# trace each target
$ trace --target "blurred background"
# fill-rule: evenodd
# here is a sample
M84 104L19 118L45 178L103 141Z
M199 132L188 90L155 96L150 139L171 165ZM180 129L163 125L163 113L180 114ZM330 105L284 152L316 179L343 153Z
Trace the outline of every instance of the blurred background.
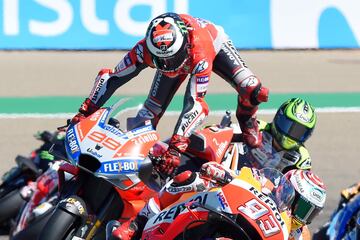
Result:
M359 180L360 165L358 155L358 143L360 111L360 53L359 49L360 33L360 2L356 0L221 0L79 0L75 1L63 0L0 0L0 131L1 175L14 164L14 157L18 154L27 154L39 144L32 136L38 130L54 130L75 114L82 101L89 94L97 72L102 68L113 68L122 58L125 53L143 37L149 21L156 16L167 11L185 13L209 20L223 27L232 40L250 69L260 77L264 85L271 89L269 102L260 106L259 118L269 121L282 102L291 97L302 97L310 101L317 109L319 120L313 136L307 143L313 161L314 171L322 177L328 187L328 199L326 207L318 219L312 224L311 229L315 229L326 221L337 203L341 189ZM213 74L207 96L210 107L209 123L218 121L220 114L227 109L234 111L236 107L236 93L224 80ZM132 96L129 106L136 106L145 100L155 71L147 69L115 93L117 97ZM181 110L184 90L182 85L170 107L170 112L161 121L158 128L163 139L171 133Z

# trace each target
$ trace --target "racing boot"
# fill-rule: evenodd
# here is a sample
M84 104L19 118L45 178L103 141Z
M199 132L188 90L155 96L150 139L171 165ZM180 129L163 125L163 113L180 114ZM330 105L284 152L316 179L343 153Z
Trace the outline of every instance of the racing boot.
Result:
M268 98L269 90L261 85L260 81L254 76L248 78L241 82L239 91L238 104L236 114L241 130L242 130L244 142L248 145L252 147L257 147L261 145L262 139L262 135L261 135L256 117L256 113L258 109L258 105L262 102L267 102Z

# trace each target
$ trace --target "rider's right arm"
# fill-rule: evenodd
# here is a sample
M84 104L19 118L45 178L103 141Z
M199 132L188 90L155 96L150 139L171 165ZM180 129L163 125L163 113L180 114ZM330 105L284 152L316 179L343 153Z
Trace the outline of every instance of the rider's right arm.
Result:
M106 74L98 75L96 79L89 98L94 103L98 106L102 106L111 96L115 91L115 90L123 85L136 76L144 69L149 66L152 66L149 54L146 49L144 38L136 44L124 57L111 72Z

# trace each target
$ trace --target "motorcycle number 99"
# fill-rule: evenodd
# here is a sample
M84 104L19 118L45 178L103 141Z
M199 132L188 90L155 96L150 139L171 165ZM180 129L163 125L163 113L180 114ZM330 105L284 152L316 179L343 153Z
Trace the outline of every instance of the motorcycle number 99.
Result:
M277 212L280 216L274 216L264 204L260 202L256 199L251 199L243 205L238 207L238 210L253 220L256 220L256 222L266 238L276 234L280 232L280 228L278 223L276 219L281 218L280 214Z
M97 143L100 143L107 148L111 150L115 150L119 148L121 145L121 143L112 138L106 136L106 134L97 131L93 131L88 137L88 138Z

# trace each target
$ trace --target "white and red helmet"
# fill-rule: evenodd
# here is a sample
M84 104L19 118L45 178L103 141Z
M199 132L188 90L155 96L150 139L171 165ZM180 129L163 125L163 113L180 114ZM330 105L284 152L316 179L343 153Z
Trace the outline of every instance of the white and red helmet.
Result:
M165 13L153 19L149 25L146 34L146 45L152 57L152 60L156 68L164 72L174 72L181 68L185 63L189 56L188 52L189 40L188 32L187 28L179 15L174 13Z
M292 213L293 219L292 223L293 227L297 228L307 224L310 224L312 221L319 213L324 207L326 199L326 188L322 180L315 174L312 171L306 170L293 169L286 173L285 176L291 183L295 190L295 197L292 206Z

